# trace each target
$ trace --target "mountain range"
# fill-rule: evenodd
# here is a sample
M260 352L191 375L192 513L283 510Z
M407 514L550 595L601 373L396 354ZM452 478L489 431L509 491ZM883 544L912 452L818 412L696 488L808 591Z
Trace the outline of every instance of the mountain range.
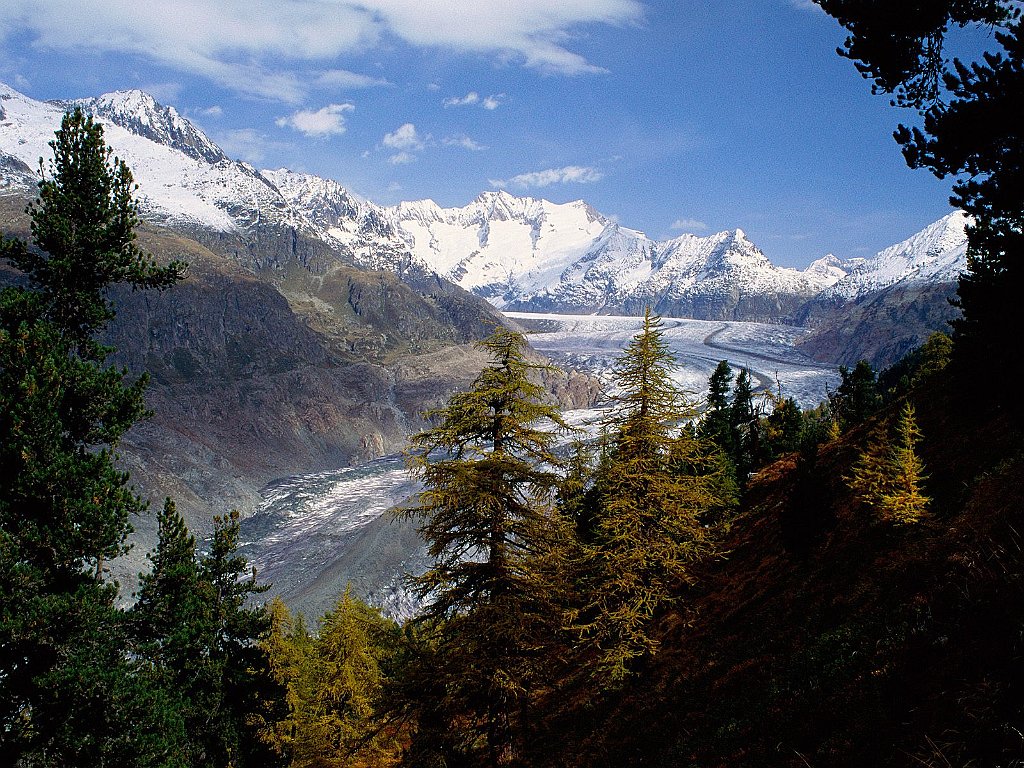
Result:
M922 232L870 259L843 261L828 255L802 270L778 267L739 229L658 241L622 225L581 200L562 204L490 190L462 208L444 208L429 200L380 207L330 180L282 169L265 171L229 157L188 119L139 90L68 101L38 102L0 83L0 232L27 236L26 201L34 197L40 163L66 110L79 106L104 124L106 142L135 174L143 219L141 244L163 262L177 257L190 263L189 279L165 294L119 294L119 317L109 332L120 363L151 376L149 403L157 416L129 433L123 459L144 492L175 495L197 533L207 531L213 515L233 506L251 511L265 482L290 474L329 469L396 451L422 423L420 414L468 383L483 361L471 344L503 318L498 309L639 314L648 306L667 316L798 323L813 329L804 340L806 351L826 362L848 362L851 355L867 356L877 364L889 363L942 324L957 273L964 268L965 216L955 211ZM563 403L577 405L593 401L595 383L573 374L548 382ZM151 541L152 521L140 521L142 553ZM0 282L17 281L19 276L0 266Z
M136 90L71 101L38 102L0 84L0 189L32 190L37 179L35 168L65 110L78 105L105 123L107 141L131 167L139 183L143 213L148 221L223 240L256 227L280 226L303 235L360 266L400 273L411 268L438 275L506 310L639 314L648 305L661 314L694 318L820 324L826 311L896 285L951 285L965 266L965 216L956 211L905 241L870 258L842 261L828 254L802 270L776 266L739 228L702 237L690 233L662 242L622 225L580 200L562 204L496 191L485 192L463 208L442 208L430 199L379 207L330 180L286 170L258 170L245 162L233 161L179 112ZM274 265L273 255L249 253L251 267Z

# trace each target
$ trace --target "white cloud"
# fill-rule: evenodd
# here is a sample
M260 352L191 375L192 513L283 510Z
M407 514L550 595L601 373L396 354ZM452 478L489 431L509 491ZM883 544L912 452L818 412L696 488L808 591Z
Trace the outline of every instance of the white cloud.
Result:
M599 181L605 176L598 168L583 166L567 166L562 168L556 168L520 174L507 180L490 180L490 184L495 187L515 186L525 188L541 188L550 186L554 184L581 183L594 183Z
M199 111L200 114L208 117L217 118L222 117L224 112L222 107L218 105L214 105Z
M602 70L568 48L574 32L584 25L623 25L640 23L644 10L641 0L520 0L490 4L479 0L254 0L242 1L176 0L142 3L132 0L5 0L0 6L0 38L27 35L30 45L56 51L88 51L137 55L173 69L196 74L241 93L300 103L320 76L335 71L331 65L346 54L367 52L392 35L414 46L485 55L508 60L546 72L571 75ZM377 85L376 79L352 73L328 75L353 88Z
M460 135L456 136L450 136L443 139L443 143L447 146L457 146L472 151L484 151L486 147L478 143L471 138L465 135Z
M423 149L425 145L425 141L412 123L405 123L398 128L393 132L385 135L382 141L385 146L405 152L412 151L419 151Z
M500 106L505 98L505 94L493 94L483 98L476 91L470 91L465 96L459 97L450 97L443 100L443 106L447 108L452 107L469 106L478 104L485 109L490 110L495 110Z
M262 165L267 148L272 144L266 136L253 129L248 128L218 133L214 138L218 145L231 157L244 160L254 165Z
M687 232L695 232L707 230L708 226L705 222L692 218L681 218L683 219L678 219L671 225L671 229L675 230L679 230Z
M353 111L356 107L348 102L343 104L330 104L316 111L306 110L300 110L287 117L278 118L275 122L280 127L290 127L308 136L320 138L342 134L346 131L345 113Z
M463 97L450 97L443 100L443 106L445 107L464 106L476 104L480 101L479 93L471 91Z
M789 0L789 4L793 7L800 10L815 11L819 11L823 12L820 6L812 0Z
M388 158L388 162L393 165L407 164L415 161L416 157L409 152L402 151L392 155Z
M358 89L391 85L387 80L338 69L331 69L320 74L316 80L318 84L343 89Z

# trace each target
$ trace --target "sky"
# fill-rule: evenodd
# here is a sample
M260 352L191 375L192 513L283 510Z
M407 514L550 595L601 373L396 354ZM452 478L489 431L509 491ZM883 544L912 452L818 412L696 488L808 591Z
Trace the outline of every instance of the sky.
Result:
M658 239L739 228L778 265L802 267L829 252L843 258L868 256L911 235L949 212L950 182L907 167L891 134L899 123L917 121L915 113L891 107L836 51L845 36L839 25L806 0L239 0L4 0L0 7L0 80L36 99L75 98L138 87L187 116L231 156L268 169L285 167L326 177L379 204L429 198L446 207L464 206L484 191L502 189L559 203L582 199L620 223Z

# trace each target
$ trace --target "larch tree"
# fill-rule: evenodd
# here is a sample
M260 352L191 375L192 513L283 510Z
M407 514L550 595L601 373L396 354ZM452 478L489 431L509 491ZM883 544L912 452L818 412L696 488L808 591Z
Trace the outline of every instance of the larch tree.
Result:
M922 486L926 479L923 464L915 450L922 438L913 407L908 401L903 407L895 427L895 440L889 423L882 422L870 434L866 448L860 455L846 482L860 502L874 511L880 519L898 524L915 524L927 515L930 499L923 494Z
M660 319L647 310L642 331L629 344L616 364L618 390L614 397L614 414L608 455L596 479L598 506L594 542L591 546L590 588L585 603L572 616L578 632L596 650L595 677L615 686L633 671L637 660L651 655L659 647L654 628L654 618L672 602L679 589L692 579L691 564L707 556L713 549L709 533L700 517L716 503L703 478L672 471L693 457L685 446L681 456L678 432L683 423L694 416L693 408L671 377L675 360L662 335ZM684 439L696 442L696 438L687 433Z
M885 518L899 524L910 524L920 522L928 513L929 498L922 493L922 485L927 480L923 463L917 454L917 445L922 441L922 434L917 424L915 410L908 401L903 408L896 426L896 438L889 458L890 488L882 495L880 507Z
M419 624L429 629L430 667L421 669L425 676L416 682L421 733L462 754L461 759L496 765L516 762L528 742L531 703L545 683L548 654L542 650L559 637L559 612L552 604L558 587L545 578L551 551L567 539L569 526L554 506L560 460L552 453L557 430L567 428L557 408L547 402L543 388L530 377L542 367L527 361L525 337L500 326L481 344L492 358L468 391L454 395L446 406L430 414L436 425L414 437L410 464L425 486L418 505L406 513L423 521L421 529L434 564L413 584L426 605Z

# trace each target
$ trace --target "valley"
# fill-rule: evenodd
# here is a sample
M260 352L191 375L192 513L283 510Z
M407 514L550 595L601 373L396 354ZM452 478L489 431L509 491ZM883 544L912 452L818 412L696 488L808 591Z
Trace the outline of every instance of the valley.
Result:
M265 486L257 511L242 523L244 552L254 565L262 581L272 584L267 596L281 596L293 612L302 612L310 621L328 611L349 583L357 595L399 620L410 617L417 603L403 588L403 574L423 572L429 562L413 521L395 517L389 511L414 496L419 486L406 470L401 453L352 466L283 478ZM816 406L839 381L835 367L812 361L795 344L807 331L793 326L664 318L664 338L677 358L675 380L698 403L719 360L728 359L734 368L748 367L761 396L781 390L783 397L794 397L803 409ZM515 312L506 316L526 330L531 346L557 364L595 375L608 391L615 387L614 360L642 326L642 318L604 315L569 315ZM599 400L595 408L566 410L567 422L596 436L605 413Z

